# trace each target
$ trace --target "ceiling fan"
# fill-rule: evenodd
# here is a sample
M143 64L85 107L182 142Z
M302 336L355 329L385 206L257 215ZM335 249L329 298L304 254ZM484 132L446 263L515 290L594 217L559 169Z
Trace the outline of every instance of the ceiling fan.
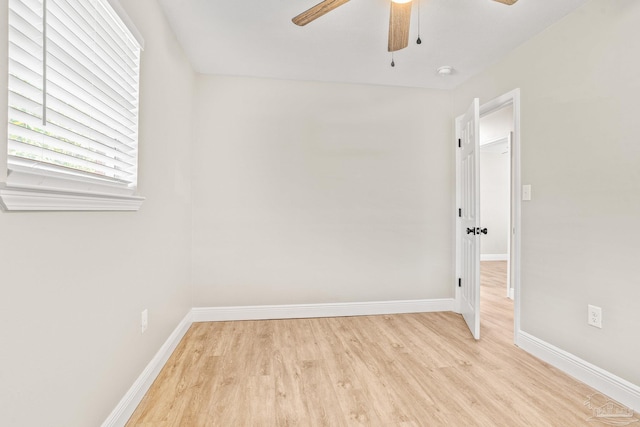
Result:
M388 51L393 52L404 48L408 46L409 31L410 23L412 0L391 0L391 5L389 25ZM303 26L348 2L350 0L324 0L293 18L293 23L299 26ZM508 5L513 5L518 0L493 0Z

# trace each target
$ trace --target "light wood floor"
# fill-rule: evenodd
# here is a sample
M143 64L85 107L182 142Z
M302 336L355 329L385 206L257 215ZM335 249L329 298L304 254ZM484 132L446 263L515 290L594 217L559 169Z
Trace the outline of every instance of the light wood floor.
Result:
M586 421L593 414L583 403L595 391L513 346L513 315L511 301L505 297L505 262L489 262L482 265L482 325L480 342L473 340L460 315L452 313L438 313L290 320L196 323L190 329L126 426L225 426L470 426L590 426L603 424Z

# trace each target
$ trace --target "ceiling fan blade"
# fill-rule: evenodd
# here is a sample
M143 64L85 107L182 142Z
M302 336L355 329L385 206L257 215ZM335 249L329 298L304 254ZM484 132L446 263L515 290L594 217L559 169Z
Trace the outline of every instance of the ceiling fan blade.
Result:
M409 32L411 12L412 2L402 3L397 3L391 0L391 6L389 28L388 51L393 52L404 48L408 46Z
M512 5L516 3L518 1L516 0L493 0L507 5Z
M324 0L311 8L293 18L292 21L295 24L299 26L303 26L311 22L336 8L348 2L350 0Z

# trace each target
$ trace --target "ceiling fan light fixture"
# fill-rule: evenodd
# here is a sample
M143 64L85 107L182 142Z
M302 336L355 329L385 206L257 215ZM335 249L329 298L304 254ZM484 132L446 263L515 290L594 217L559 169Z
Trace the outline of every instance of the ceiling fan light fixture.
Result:
M438 75L443 76L449 76L453 74L455 72L454 71L453 67L449 66L442 66L437 69L437 71Z

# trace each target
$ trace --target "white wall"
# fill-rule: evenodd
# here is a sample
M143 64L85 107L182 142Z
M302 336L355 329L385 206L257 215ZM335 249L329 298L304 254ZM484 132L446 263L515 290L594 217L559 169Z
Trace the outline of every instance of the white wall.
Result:
M481 148L480 157L480 188L481 226L488 229L488 234L481 236L481 257L491 255L497 256L508 255L508 247L510 216L510 153L497 152Z
M355 85L285 81L198 75L197 81L193 184L194 210L193 282L195 306L219 306L367 301L453 297L453 223L454 183L450 92Z
M192 305L190 291L190 159L188 145L191 138L191 106L193 73L154 0L120 0L147 41L142 57L139 190L147 199L139 213L0 213L0 425L15 427L53 426L76 427L98 426L103 422ZM6 35L7 0L0 0L0 50L2 81L6 81ZM6 84L0 84L2 132L6 134ZM149 330L140 335L140 311L149 308ZM0 153L6 153L6 137L0 139Z
M463 112L472 97L479 96L483 102L520 86L522 101L522 183L532 185L532 201L522 203L522 330L638 385L640 381L638 328L640 324L640 280L636 266L640 257L640 228L636 226L640 213L640 119L640 55L640 3L636 0L593 0L513 52L505 59L455 91L455 112ZM603 308L603 330L587 326L587 303Z

